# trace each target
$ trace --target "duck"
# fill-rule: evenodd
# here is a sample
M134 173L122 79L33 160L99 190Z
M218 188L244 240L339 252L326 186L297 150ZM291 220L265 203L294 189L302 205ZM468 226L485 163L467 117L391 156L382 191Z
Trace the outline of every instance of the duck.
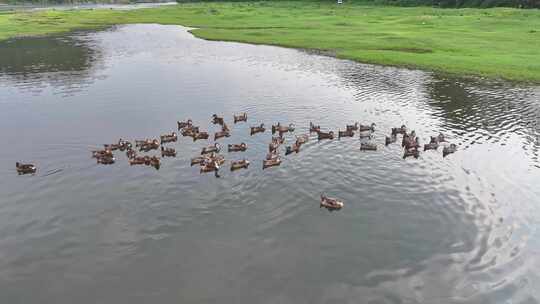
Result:
M402 127L396 128L392 128L391 130L391 134L394 135L400 134L405 135L407 130L407 127L404 125L400 126Z
M279 166L281 163L281 159L278 157L275 158L263 160L263 170L270 167Z
M255 135L253 134L261 133L265 132L265 128L263 123L261 123L260 126L251 127L250 130L250 135Z
M126 157L129 159L135 158L137 155L136 151L130 148L126 152Z
M229 144L228 147L228 152L243 152L247 150L247 145L244 143L240 143L242 144Z
M408 158L406 157L413 156L415 158L419 158L419 151L417 147L413 147L411 148L406 148L403 157L403 159Z
M393 133L389 136L385 136L385 145L387 146L392 143L395 143L397 139L397 138L396 134Z
M95 158L104 157L108 156L112 157L113 155L112 151L107 149L103 149L105 150L96 150L92 151L92 157Z
M209 138L209 134L206 132L196 132L198 133L194 133L192 136L194 143L196 140L203 139L207 139Z
M175 149L173 148L164 148L162 145L161 148L161 153L162 157L176 157L177 154Z
M230 137L230 132L228 131L219 131L221 132L216 132L214 137L214 141L216 141L221 138L226 137Z
M310 133L319 133L321 129L320 126L321 125L314 125L311 121L310 124L310 129L309 127Z
M178 121L177 122L178 129L180 132L180 130L190 126L192 125L192 121L193 120L189 119L188 120L184 122Z
M118 150L121 147L117 144L105 144L103 145L105 150L109 150L114 151Z
M359 127L359 123L358 122L354 122L356 123L352 125L346 125L346 131L358 131Z
M245 113L242 113L238 115L233 115L234 121L235 124L239 122L247 122L247 113L243 112Z
M212 123L215 124L223 125L224 124L224 120L223 118L218 116L217 114L213 114L212 117Z
M148 156L136 156L134 157L129 159L128 161L130 165L146 165L150 163L150 157Z
M418 137L415 138L415 132L413 131L412 130L411 134L407 134L403 135L402 143L402 147L406 148L407 149L415 147L417 148L420 147Z
M161 162L160 158L156 156L151 156L149 160L149 165L153 167L157 170L161 169L160 168Z
M28 174L32 174L36 173L37 169L37 167L33 164L25 164L17 162L16 163L16 168L17 172L19 175Z
M112 156L104 156L102 157L98 157L97 159L97 163L100 164L108 165L116 163L115 162L115 158Z
M181 135L185 137L188 136L192 137L197 133L199 133L199 127L191 126L187 127L186 127L181 130Z
M424 144L424 151L431 150L437 150L439 146L438 142L431 142L427 144Z
M334 133L333 131L325 132L319 131L318 134L318 140L327 139L334 139Z
M163 135L160 136L161 142L162 143L176 142L178 138L177 133L173 132L171 134L167 134Z
M213 153L219 153L220 149L220 145L217 143L216 143L212 146L204 147L201 151L201 155Z
M444 134L440 133L439 134L437 137L437 141L440 142L446 142Z
M219 172L220 166L218 162L211 159L206 159L201 165L200 169L200 173L214 172L216 178L218 178L220 177Z
M119 149L119 150L123 152L124 151L132 148L132 144L128 141L122 140L124 139L119 139L118 143Z
M363 131L369 131L373 132L375 131L375 127L376 125L377 124L373 123L370 125L359 125L358 129L362 132Z
M158 149L160 146L159 141L156 139L155 139L151 142L147 142L140 146L139 150L141 151L148 152L148 151Z
M231 162L231 171L235 171L241 169L248 169L248 167L250 163L248 160L242 159L244 160L235 161Z
M338 139L340 139L342 137L352 137L354 136L354 132L351 128L351 130L347 129L346 131L342 131L338 130Z
M309 135L305 134L300 135L296 136L296 142L300 144L305 144L309 139Z
M443 149L443 157L447 157L446 156L453 153L457 151L457 145L452 143L448 146L445 146Z
M337 199L328 197L323 194L321 194L320 199L320 208L324 207L325 208L331 211L334 210L338 210L342 208L343 208L344 204L343 202Z
M140 147L146 144L150 144L155 140L151 139L146 139L142 140L135 140L135 147Z
M361 151L376 151L377 149L377 145L374 143L361 143L360 148Z
M300 150L300 146L302 145L297 142L296 141L293 145L289 146L286 147L286 150L285 155L288 155L294 153L292 152L298 153Z
M289 126L282 126L279 122L275 125L272 125L272 134L275 134L277 131L280 135L280 136L284 133L288 132L292 132L295 130L294 125L295 124L289 124Z
M198 165L202 164L205 160L206 159L210 157L208 156L198 156L196 157L191 159L191 166L198 164Z

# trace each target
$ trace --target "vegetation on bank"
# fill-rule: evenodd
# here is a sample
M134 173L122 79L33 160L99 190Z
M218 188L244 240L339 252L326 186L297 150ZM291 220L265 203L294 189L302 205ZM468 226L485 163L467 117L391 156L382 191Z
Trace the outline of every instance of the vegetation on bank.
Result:
M472 74L516 80L540 82L540 10L500 9L445 9L422 7L407 8L401 7L354 5L343 5L306 1L299 2L269 1L265 2L217 2L189 3L165 7L125 11L107 10L48 11L0 13L0 40L18 36L51 34L80 29L90 29L101 28L116 24L144 23L178 24L198 28L192 32L197 36L206 39L233 41L322 50L341 58L346 58L363 62L428 69L460 74Z

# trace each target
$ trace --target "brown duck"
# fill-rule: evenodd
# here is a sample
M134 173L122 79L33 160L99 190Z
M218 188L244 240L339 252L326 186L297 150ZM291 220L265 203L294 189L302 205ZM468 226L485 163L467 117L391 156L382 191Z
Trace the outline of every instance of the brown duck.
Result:
M174 132L170 133L172 134L168 134L162 135L160 136L161 142L162 143L176 142L178 138L177 134Z
M322 193L320 197L321 199L320 204L320 208L324 207L325 208L329 210L338 210L342 208L343 208L344 204L343 202L336 199L327 197L323 194Z
M234 121L235 124L239 122L247 122L247 113L244 112L239 115L233 115Z
M162 145L161 147L161 153L162 157L176 157L177 154L174 148L164 148Z
M229 144L228 147L228 152L243 152L247 150L247 145L244 143L240 143L242 144Z
M292 132L295 130L294 125L295 124L289 124L289 126L282 126L279 122L275 125L272 125L272 134L275 134L277 131L280 135L280 137L283 133Z
M115 162L115 158L111 156L105 156L101 157L98 157L97 159L97 163L100 164L108 165L116 163Z
M214 138L215 141L221 138L226 137L230 137L230 132L228 131L219 131L221 132L216 132Z
M193 120L189 119L188 120L184 122L178 121L177 122L178 129L180 132L180 130L190 126L192 126L192 121Z
M202 139L204 140L209 138L209 134L206 132L198 132L192 135L192 136L194 143L196 140L200 140Z
M278 156L277 158L275 158L263 160L263 170L270 167L279 166L281 164L281 160Z
M262 122L260 126L251 127L250 130L250 135L255 135L253 134L261 133L265 132L265 128L263 123Z
M35 165L31 164L24 164L17 162L16 163L16 168L17 172L19 175L28 174L32 174L36 173L37 169Z
M151 150L155 150L159 148L160 146L160 144L158 140L156 139L151 142L144 143L144 144L140 146L139 150L142 151L147 152Z
M103 150L98 150L92 151L92 157L94 158L105 157L107 156L112 157L113 155L112 151L107 149Z
M320 131L318 133L318 140L327 139L334 139L334 132L332 131L328 132L324 132Z
M346 129L348 130L342 131L338 130L338 139L340 139L342 137L353 137L354 135L354 130L350 129L352 130Z
M242 159L244 160L235 161L231 162L231 171L235 171L241 169L248 169L248 167L250 163L248 160Z
M219 153L220 149L220 145L217 143L216 143L212 146L204 147L201 151L201 155L215 153Z

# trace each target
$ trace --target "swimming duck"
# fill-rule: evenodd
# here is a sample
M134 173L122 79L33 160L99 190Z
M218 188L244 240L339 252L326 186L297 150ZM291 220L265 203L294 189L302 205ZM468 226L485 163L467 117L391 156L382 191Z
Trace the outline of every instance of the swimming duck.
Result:
M357 121L355 124L351 125L346 125L346 131L358 131L359 127L359 123Z
M332 131L328 132L324 132L320 131L318 133L318 140L327 139L334 139L334 132Z
M235 125L238 122L247 122L247 113L244 112L239 115L233 115Z
M296 136L296 142L301 145L306 143L307 141L308 143L309 137L307 134L303 134L301 135Z
M216 132L214 138L215 141L221 138L226 137L230 137L230 132L228 131L219 131L221 132Z
M250 163L248 160L242 159L244 160L235 161L231 162L231 171L235 171L243 168L247 169Z
M132 158L136 157L137 154L136 151L130 148L130 149L127 150L126 155L128 159L132 159Z
M217 116L217 114L213 114L212 117L212 123L214 124L218 124L223 125L224 123L224 119L221 117Z
M206 159L201 165L200 169L200 173L214 172L216 178L218 178L220 177L219 173L220 165L216 161Z
M191 126L190 126L182 129L181 132L182 136L186 137L187 136L193 137L195 135L199 132L199 127Z
M320 197L321 199L320 204L320 208L324 207L327 209L331 211L333 210L337 210L341 209L344 205L344 203L334 198L331 198L327 197L323 194L322 193Z
M342 137L352 137L354 136L354 132L351 128L351 130L342 131L338 130L338 139Z
M102 157L98 157L97 159L97 163L99 164L103 164L107 165L114 164L115 162L115 158L111 156L104 156Z
M32 174L36 173L37 169L35 165L31 164L24 164L17 162L16 163L16 168L17 172L19 175L28 174Z
M404 159L410 156L414 156L412 157L417 158L419 157L419 151L417 147L414 147L410 148L406 148L404 153L403 158Z
M216 143L212 146L204 147L201 151L201 155L213 153L219 153L220 149L220 145L217 143Z
M316 125L318 126L314 125L311 121L310 124L310 133L316 133L320 132L320 129L321 131L320 125Z
M188 127L192 125L192 121L193 120L189 119L185 122L177 121L178 130L180 131L182 129Z
M128 161L130 165L146 165L150 163L150 157L148 156L136 156L134 157L129 159Z
M404 125L400 126L402 127L396 128L392 128L391 130L391 134L394 135L400 134L405 135L407 130L406 126Z
M178 138L177 134L174 132L173 132L170 134L161 135L161 137L160 135L161 143L176 142Z
M244 143L240 143L242 144L229 144L228 147L228 152L243 152L247 150L247 145Z
M443 157L445 157L449 154L451 154L457 151L457 145L455 144L450 144L449 146L445 146L443 149Z
M260 126L251 127L250 130L250 135L253 135L257 133L261 133L265 132L265 128L263 123L262 122Z
M277 131L280 135L280 136L284 133L288 132L292 132L295 130L294 125L295 124L289 124L289 126L282 126L279 122L275 125L272 125L272 134L275 134Z
M420 147L419 140L417 136L415 139L414 134L415 136L414 130L410 135L406 134L403 136L402 143L402 147L406 148L407 149Z
M145 139L143 140L135 140L135 147L140 147L146 144L150 144L153 143L154 140L152 139Z
M196 140L203 139L207 139L209 138L209 134L206 132L196 132L198 133L194 133L192 136L194 143Z
M294 152L297 153L300 151L300 146L302 145L297 142L296 141L293 145L289 146L286 147L286 150L285 155L288 155Z
M373 123L370 125L359 125L358 129L362 132L363 131L369 131L373 132L375 131L375 127L376 125L377 124Z
M198 164L198 165L202 164L205 160L206 159L210 157L208 156L197 156L199 157L192 158L191 161L191 166Z
M376 151L377 149L377 145L374 143L361 143L360 150L363 151Z
M397 138L396 134L392 133L389 138L389 136L386 136L385 139L385 145L387 146L392 143L395 143L397 139Z
M176 152L174 148L164 148L162 145L161 147L161 153L162 157L176 157Z
M160 164L161 164L160 158L156 156L152 156L149 161L149 165L153 167L157 170L161 169L160 168Z
M140 151L149 152L147 151L158 149L160 146L159 141L156 139L152 140L154 141L144 143L144 144L139 147Z
M108 156L112 157L113 155L112 151L110 150L104 149L106 150L98 150L92 151L92 157L95 158L104 157Z
M281 163L281 159L278 157L275 158L263 160L263 170L270 167L279 166Z

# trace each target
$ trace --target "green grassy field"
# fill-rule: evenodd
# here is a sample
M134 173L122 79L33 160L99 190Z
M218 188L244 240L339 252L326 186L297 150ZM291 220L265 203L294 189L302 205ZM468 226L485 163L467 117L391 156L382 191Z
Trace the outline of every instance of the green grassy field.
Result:
M471 74L540 83L540 10L496 9L440 9L424 7L411 8L350 4L339 6L334 4L309 1L291 2L276 1L272 2L213 2L180 4L176 6L126 11L108 10L54 11L0 13L0 40L18 36L51 34L79 29L101 28L115 24L141 23L177 24L199 28L193 31L196 36L207 39L245 42L324 50L338 57L379 64L411 67L460 74Z

